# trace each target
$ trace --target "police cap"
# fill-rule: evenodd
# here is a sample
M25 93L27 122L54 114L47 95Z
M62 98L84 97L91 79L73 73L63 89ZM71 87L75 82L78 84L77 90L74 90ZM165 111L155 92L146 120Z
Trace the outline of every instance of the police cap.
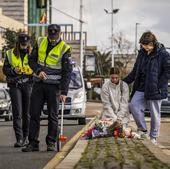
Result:
M52 24L48 26L48 35L50 39L54 39L58 38L58 34L60 33L61 29L59 25L55 24Z
M18 37L18 39L19 43L23 45L27 45L30 41L30 39L29 35L28 35L24 33L20 33Z

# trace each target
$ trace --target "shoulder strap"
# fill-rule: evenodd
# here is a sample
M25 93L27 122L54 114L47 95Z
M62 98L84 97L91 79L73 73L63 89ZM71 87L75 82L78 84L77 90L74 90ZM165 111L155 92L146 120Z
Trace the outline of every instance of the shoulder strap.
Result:
M44 37L39 37L38 40L37 45L38 43L38 47L40 47L42 40L43 42Z

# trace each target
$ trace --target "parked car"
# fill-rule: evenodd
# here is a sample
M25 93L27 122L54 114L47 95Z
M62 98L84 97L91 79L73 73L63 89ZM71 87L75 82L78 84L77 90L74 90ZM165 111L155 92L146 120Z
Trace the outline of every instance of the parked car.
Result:
M0 118L2 118L6 120L4 121L8 121L12 120L12 109L11 100L9 94L6 89L2 88L0 90Z
M170 115L170 83L168 83L168 97L162 101L161 108L161 115L165 116ZM149 110L145 109L147 110L145 112L146 116L150 116Z
M69 90L67 96L68 96L65 103L64 110L64 119L77 120L79 125L84 125L86 122L85 114L86 102L86 94L84 82L83 77L81 72L80 67L76 66L72 68L74 69L73 70L71 76L71 80L69 86ZM46 119L48 115L47 108L47 104L45 104L43 110L41 114L41 119ZM61 109L61 104L60 102L59 111L59 117L60 119Z
M167 99L165 99L162 101L161 108L161 114L164 115L170 115L170 94L169 94Z

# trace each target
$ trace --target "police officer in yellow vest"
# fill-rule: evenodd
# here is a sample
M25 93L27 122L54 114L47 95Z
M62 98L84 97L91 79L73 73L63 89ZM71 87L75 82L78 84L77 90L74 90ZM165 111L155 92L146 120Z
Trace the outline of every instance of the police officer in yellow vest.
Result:
M13 125L15 133L16 138L16 142L13 147L21 147L27 144L28 144L29 123L30 119L29 110L30 99L32 84L31 86L32 69L29 67L28 62L28 56L31 51L30 41L30 37L26 34L25 33L21 33L18 37L18 42L16 43L16 47L7 51L5 61L3 67L3 72L6 76L7 83L9 88L9 92L11 99L12 105L13 121Z
M70 61L71 57L70 46L60 39L61 33L61 29L59 25L55 24L48 25L48 37L40 37L34 47L29 59L29 64L33 71L35 75L33 89L31 97L30 113L31 117L29 135L29 145L22 149L23 152L39 151L39 141L38 141L40 126L40 114L42 109L45 102L47 102L48 114L48 133L46 137L47 151L55 151L56 149L55 144L56 146L58 131L58 116L59 100L65 101L71 76L72 68Z

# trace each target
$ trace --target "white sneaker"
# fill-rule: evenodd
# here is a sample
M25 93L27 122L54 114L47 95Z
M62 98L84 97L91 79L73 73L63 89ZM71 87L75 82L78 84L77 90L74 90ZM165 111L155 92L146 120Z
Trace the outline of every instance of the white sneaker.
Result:
M148 133L146 132L140 131L140 129L137 133L139 134L141 139L148 139L149 137Z
M156 138L150 138L150 140L154 145L158 145Z

